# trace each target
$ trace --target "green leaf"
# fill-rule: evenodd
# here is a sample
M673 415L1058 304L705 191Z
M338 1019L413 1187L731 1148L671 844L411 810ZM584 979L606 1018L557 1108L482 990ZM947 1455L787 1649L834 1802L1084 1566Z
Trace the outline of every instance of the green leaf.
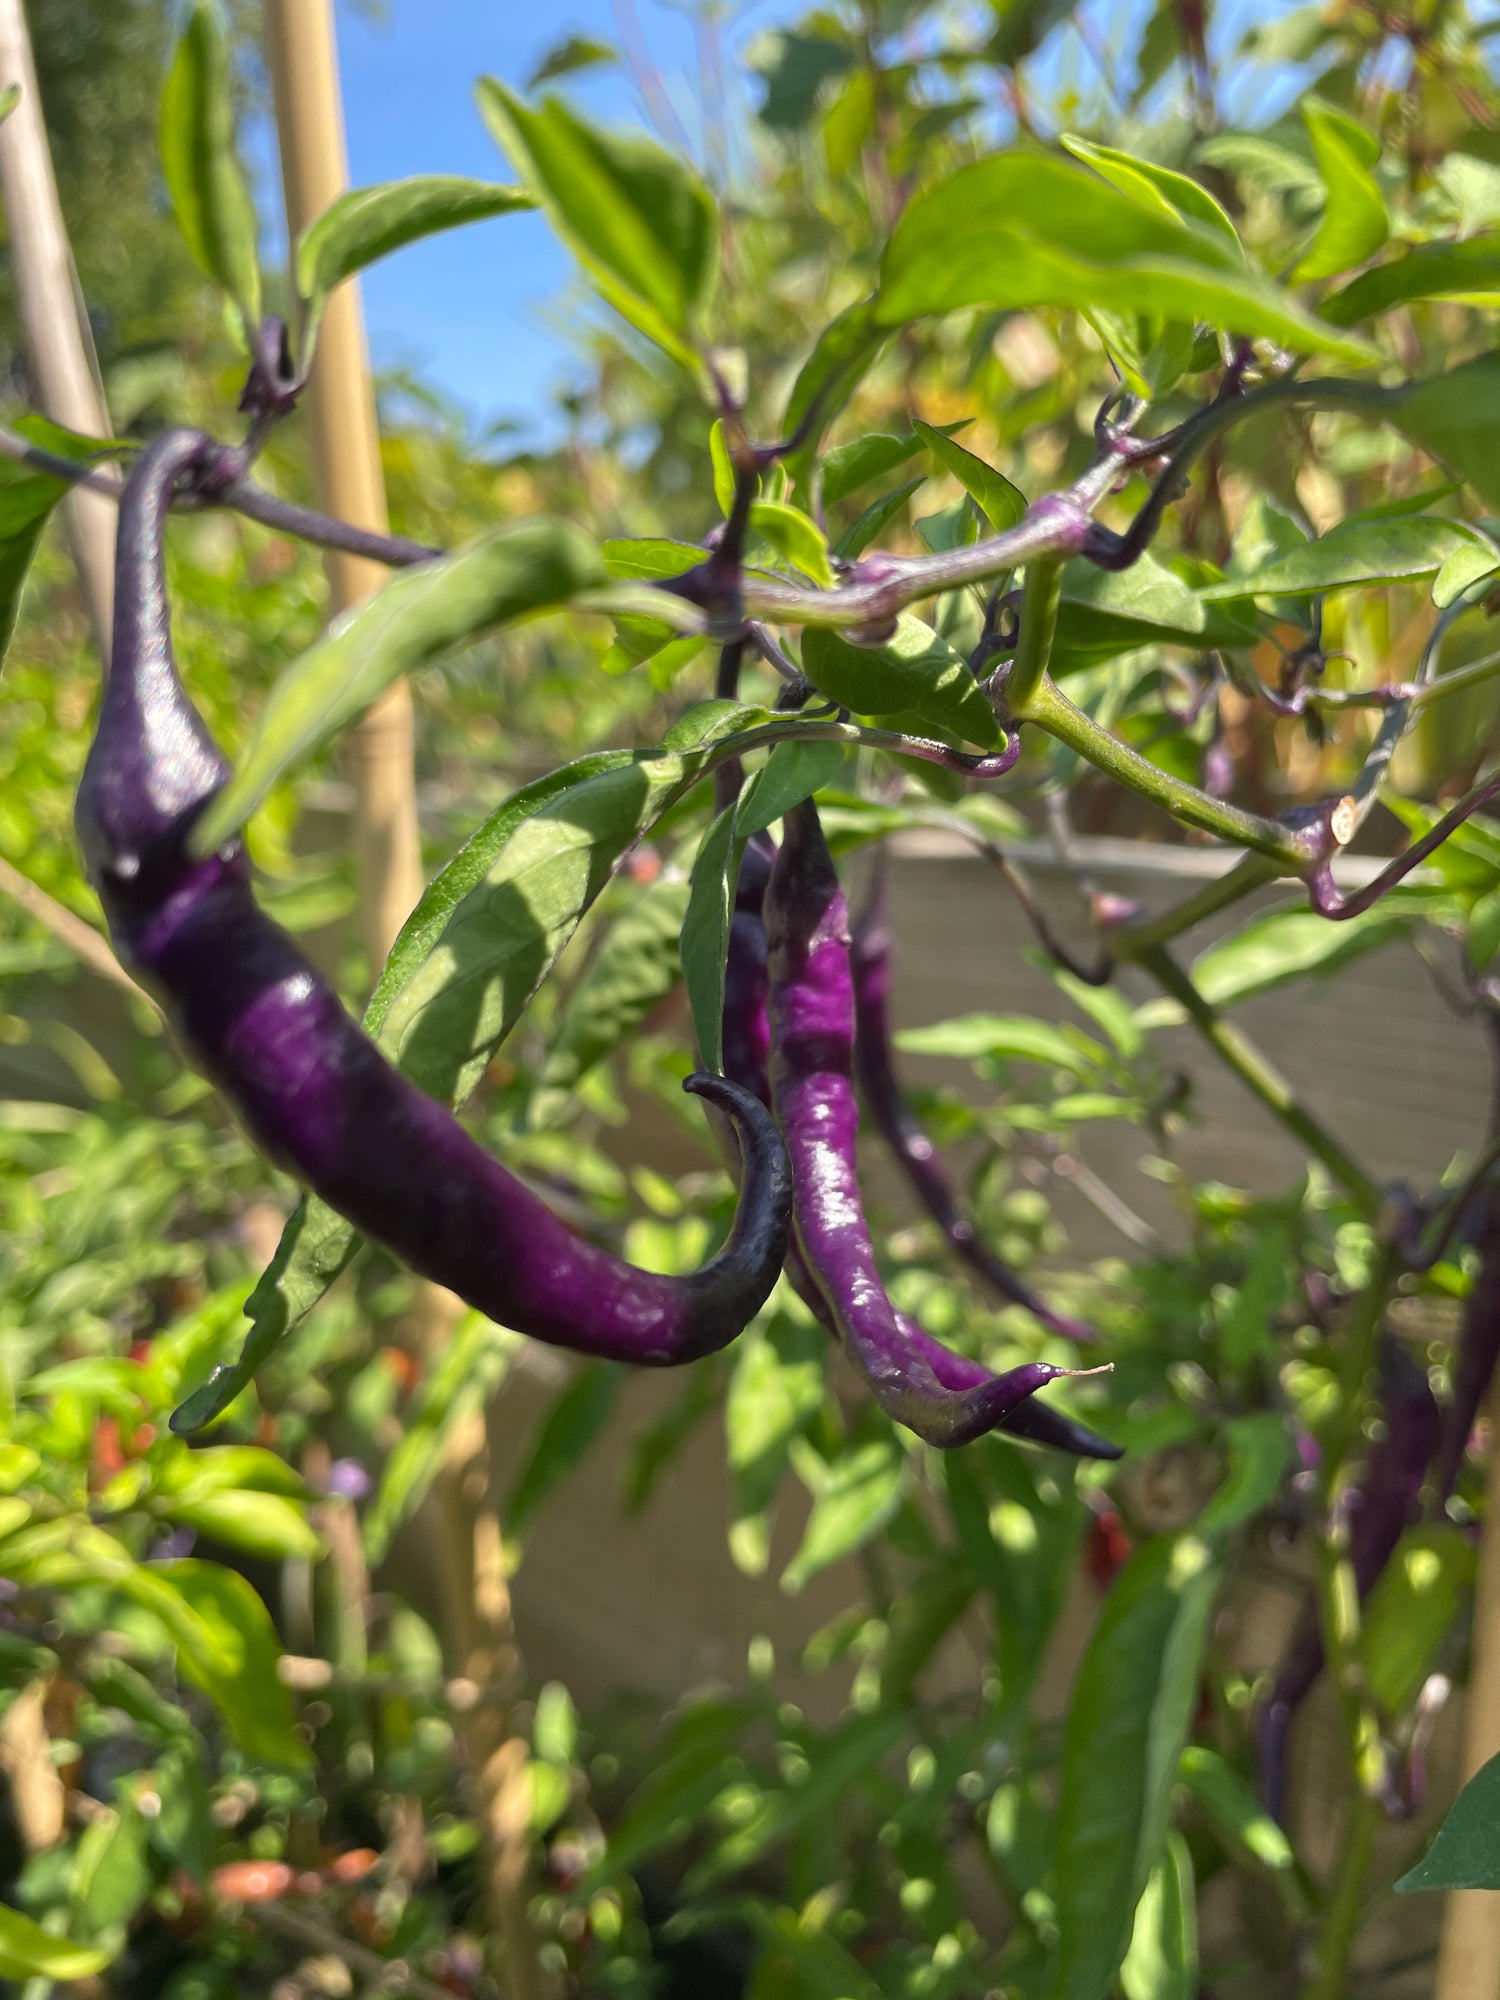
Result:
M273 1560L317 1558L323 1551L323 1542L296 1505L280 1495L251 1491L227 1491L185 1500L174 1498L167 1503L168 1516L230 1548Z
M173 1412L169 1424L173 1432L186 1436L212 1422L243 1392L288 1330L320 1300L353 1259L360 1242L351 1225L315 1197L304 1197L288 1220L271 1262L244 1304L252 1326L234 1362L216 1364L208 1376Z
M960 740L991 749L1004 739L989 702L960 654L913 613L903 612L894 637L877 647L857 648L831 628L807 627L803 634L802 661L805 674L823 694L863 716L917 717L925 727L957 735Z
M820 334L793 385L783 422L784 431L794 433L815 408L817 421L811 423L805 443L783 461L790 481L800 490L805 489L816 457L819 437L838 414L890 338L890 330L877 323L874 297L857 302L836 317Z
M959 482L980 508L994 532L1001 533L1018 524L1025 514L1028 505L1025 495L1006 477L937 429L917 420L913 429L933 455Z
M1136 1908L1130 1944L1120 1970L1120 1983L1127 2000L1194 2000L1199 1990L1194 1869L1189 1849L1179 1834L1173 1833L1152 1869Z
M164 1621L177 1644L180 1671L215 1702L239 1747L256 1760L301 1768L310 1761L306 1745L294 1730L290 1697L277 1675L280 1647L267 1609L250 1583L236 1572L210 1562L192 1559L138 1567L120 1586Z
M1358 1651L1368 1689L1384 1715L1398 1717L1417 1693L1443 1636L1450 1630L1476 1575L1477 1551L1457 1527L1443 1525L1410 1528L1404 1534L1361 1611Z
M1500 354L1491 352L1446 373L1416 381L1392 393L1391 419L1453 475L1463 478L1490 507L1500 508Z
M198 267L237 305L248 344L259 329L261 309L256 212L236 155L226 47L214 0L197 0L177 47L162 101L160 145L164 176L184 240Z
M12 83L0 91L0 122L4 121L13 112L20 100L20 85Z
M1399 306L1422 300L1458 299L1491 306L1500 288L1500 237L1491 235L1461 244L1437 243L1422 245L1360 274L1322 303L1322 315L1335 325L1351 326Z
M724 1406L727 1458L736 1493L728 1546L735 1564L745 1574L762 1575L769 1561L769 1507L786 1470L791 1441L805 1430L823 1403L829 1343L821 1328L778 1315L767 1330L753 1325L736 1345L734 1365Z
M67 1938L44 1930L35 1921L5 1904L0 1904L0 1978L20 1982L35 1978L59 1982L88 1979L99 1973L117 1953L76 1944Z
M1103 2000L1127 1947L1137 1903L1164 1850L1179 1763L1197 1702L1201 1663L1218 1580L1208 1547L1198 1536L1162 1536L1139 1545L1113 1583L1081 1664L1065 1726L1061 1792L1058 1806L1056 1884L1059 1954L1055 2000Z
M777 34L757 68L767 87L758 115L762 124L775 131L797 131L811 121L822 84L848 71L855 61L855 51L847 44L824 36L785 31Z
M540 518L490 530L456 552L398 574L373 597L344 616L276 681L266 698L238 770L206 810L193 835L198 853L211 853L241 826L276 782L365 710L392 682L516 619L561 604L606 580L604 564L592 546L569 524Z
M1489 1759L1465 1785L1423 1859L1393 1884L1398 1893L1462 1889L1500 1890L1500 1753Z
M580 1367L552 1404L513 1483L501 1514L508 1539L520 1543L544 1501L585 1456L611 1415L626 1374L622 1368L592 1362Z
M1190 1744L1183 1751L1178 1775L1231 1853L1238 1846L1267 1868L1278 1871L1293 1868L1295 1858L1286 1835L1262 1805L1252 1786L1217 1753L1204 1747Z
M905 1488L905 1456L894 1439L879 1439L845 1452L822 1475L800 1545L782 1577L782 1588L790 1593L798 1593L816 1573L858 1550L886 1526L899 1507Z
M296 288L306 307L303 361L309 357L327 298L340 283L372 263L413 242L436 233L535 205L522 189L451 175L421 175L345 192L300 233L295 249Z
M1198 594L1206 603L1237 598L1307 596L1350 587L1404 581L1438 572L1456 555L1468 553L1484 566L1473 573L1474 577L1497 564L1496 551L1477 531L1462 523L1421 515L1367 518L1342 524L1315 540L1271 559L1252 571L1206 587Z
M982 1057L1004 1060L1028 1060L1079 1074L1090 1068L1106 1067L1108 1059L1104 1047L1076 1030L1044 1023L1029 1017L980 1013L957 1017L928 1027L903 1030L895 1038L896 1047L906 1053L971 1060Z
M1198 1527L1209 1536L1226 1531L1257 1515L1277 1494L1291 1456L1291 1443L1284 1421L1278 1413L1263 1411L1229 1419L1224 1427L1229 1461L1225 1479L1199 1515Z
M1494 1756L1469 1779L1421 1860L1395 1883L1397 1896L1407 1896L1425 1888L1500 1888L1500 1756Z
M1371 910L1335 925L1296 900L1259 913L1235 932L1205 949L1193 962L1189 973L1200 994L1217 1008L1229 1007L1307 976L1324 976L1408 933L1421 921L1421 906L1433 900L1426 889L1403 895L1398 889ZM1171 1026L1185 1017L1175 1002L1149 1002L1137 1011L1137 1020L1149 1027Z
M792 741L775 745L767 761L747 785L740 801L736 827L737 835L741 841L767 829L809 797L832 782L842 768L847 751L838 743Z
M1187 175L1105 145L1063 133L1061 143L1068 152L1096 170L1113 185L1149 207L1164 204L1169 212L1216 230L1243 256L1238 234L1227 212L1211 193Z
M23 586L39 540L54 507L70 489L67 481L32 469L19 460L4 458L0 460L0 664L8 650L17 619ZM30 412L16 420L11 427L30 442L57 455L82 462L101 449L104 441L85 438Z
M691 366L693 332L714 280L718 247L718 214L712 191L680 160L647 138L608 132L592 125L554 96L534 108L494 78L480 79L479 104L487 123L562 240L573 250L605 297L644 335Z
M619 61L618 51L611 45L584 35L570 34L550 48L526 79L528 88L533 89L560 76Z
M827 451L820 462L822 496L825 506L835 505L860 487L908 462L922 447L922 439L917 428L904 435L891 432L869 433Z
M559 1027L548 1049L542 1071L543 1088L567 1092L603 1057L621 1044L683 977L679 941L688 903L689 883L663 875L643 891L634 891L568 999Z
M910 496L926 483L925 478L919 477L883 495L862 512L838 540L834 551L840 558L851 560L858 557L903 511Z
M133 1803L123 1800L117 1810L93 1821L84 1831L77 1845L70 1899L73 1928L90 1939L102 1939L127 1925L152 1889L154 1877L149 1850L149 1826Z
M702 1067L717 1075L723 1072L723 1014L725 970L731 920L742 846L736 840L737 801L732 801L715 819L699 848L694 864L689 898L680 936L680 956Z
M1388 239L1390 222L1384 198L1371 170L1379 158L1380 142L1350 117L1310 94L1300 102L1326 192L1326 205L1313 242L1297 267L1296 277L1303 281L1343 274L1373 257Z
M1256 634L1239 613L1217 613L1205 610L1205 596L1148 554L1122 572L1109 572L1075 559L1064 566L1055 646L1061 655L1086 655L1095 660L1163 641L1196 647L1253 643Z
M1209 225L1153 211L1074 163L1033 153L1008 152L969 164L908 205L885 251L877 316L885 327L974 305L1013 310L1045 304L1151 314L1162 320L1205 321L1235 333L1263 335L1299 351L1329 352L1351 361L1369 361L1373 351L1313 316L1268 281L1245 270L1233 246Z
M836 581L830 560L827 541L817 523L799 509L786 503L756 500L750 508L750 525L752 532L769 544L780 556L824 587L831 589Z
M366 1560L372 1567L383 1561L396 1530L415 1513L440 1469L453 1430L488 1403L501 1385L521 1338L472 1310L463 1314L448 1341L425 1374L413 1405L405 1414L400 1435L362 1522L362 1537Z

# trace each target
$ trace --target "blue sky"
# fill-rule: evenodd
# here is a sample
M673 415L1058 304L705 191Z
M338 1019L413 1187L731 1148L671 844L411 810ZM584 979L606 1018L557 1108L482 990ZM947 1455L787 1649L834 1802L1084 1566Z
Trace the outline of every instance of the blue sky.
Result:
M449 172L502 180L513 177L473 103L473 80L486 72L523 87L543 55L573 32L618 46L622 36L614 0L536 0L386 0L379 10L338 2L336 10L352 182L357 185L419 172ZM550 424L550 396L568 377L568 358L546 320L570 285L571 263L537 216L515 215L408 248L364 275L365 310L376 367L413 367L462 406L477 430L497 420L518 423L531 438ZM639 31L640 45L690 129L696 124L698 64L694 22L686 8L637 0L622 13ZM562 86L595 114L613 123L640 122L643 113L634 85L622 69L603 67L569 76ZM759 32L804 10L791 0L755 0L735 7L726 38L731 86L754 102L760 86L744 74L743 51ZM268 166L269 136L261 133L252 147L260 167ZM280 188L268 174L262 210L274 211Z

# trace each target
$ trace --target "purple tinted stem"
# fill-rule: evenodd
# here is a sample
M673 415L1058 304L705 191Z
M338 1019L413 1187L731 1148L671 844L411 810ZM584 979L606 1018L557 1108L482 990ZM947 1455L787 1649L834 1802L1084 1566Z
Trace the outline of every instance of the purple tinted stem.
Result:
M131 474L121 505L113 665L75 809L80 838L121 959L161 1000L192 1060L220 1087L258 1145L362 1231L496 1321L538 1339L596 1356L648 1365L683 1363L724 1346L742 1330L775 1286L790 1236L791 1183L785 1151L770 1115L753 1096L721 1078L691 1077L686 1087L718 1106L735 1125L743 1156L743 1194L727 1244L702 1270L680 1279L638 1270L570 1232L538 1196L489 1156L443 1105L426 1096L384 1060L291 938L258 910L243 849L236 842L199 863L186 845L191 825L227 770L180 684L173 659L162 560L162 524L178 481L206 463L207 440L176 431L152 444Z
M1413 843L1374 878L1358 890L1343 896L1334 885L1330 862L1323 861L1307 875L1310 898L1316 911L1333 920L1344 920L1357 916L1375 905L1388 892L1440 847L1459 825L1490 800L1500 794L1500 775L1474 788L1425 835Z
M1480 1263L1467 1301L1454 1373L1452 1399L1445 1413L1434 1475L1435 1503L1440 1511L1454 1489L1471 1433L1500 1357L1500 1182L1492 1172L1480 1194L1481 1208L1473 1239ZM1488 1007L1482 1017L1489 1041L1492 1065L1491 1132L1500 1132L1500 1018Z
M877 854L871 891L853 936L852 953L856 1031L855 1068L863 1101L912 1188L942 1232L952 1251L1006 1301L1022 1306L1050 1330L1063 1337L1086 1343L1096 1338L1092 1327L1054 1311L983 1241L970 1218L963 1213L943 1159L908 1102L896 1073L890 1037L888 1006L893 937L885 915L889 861L884 848Z
M765 902L770 994L772 1100L791 1157L797 1243L849 1352L887 1413L935 1446L953 1449L989 1431L1046 1382L1076 1371L1030 1363L961 1390L944 1382L910 1337L881 1282L860 1197L855 1162L857 1115L853 1082L854 1002L847 907L811 801L786 816L782 848L772 871Z

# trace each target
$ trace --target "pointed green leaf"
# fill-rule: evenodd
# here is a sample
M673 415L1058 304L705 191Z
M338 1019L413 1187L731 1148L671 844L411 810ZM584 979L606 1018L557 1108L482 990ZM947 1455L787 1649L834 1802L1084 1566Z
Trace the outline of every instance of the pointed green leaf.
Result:
M857 648L830 628L806 628L803 638L803 667L808 677L822 693L859 714L874 716L913 716L930 728L955 733L961 740L991 749L1004 737L990 705L963 657L913 613L905 612L893 637L879 647Z
M718 251L718 214L713 194L688 166L652 141L596 128L555 96L533 108L494 78L483 78L478 86L481 109L490 128L556 230L612 304L646 336L691 366L693 333L715 277Z
M9 647L18 615L23 585L42 533L54 507L69 490L68 482L8 457L0 459L0 665ZM105 442L86 438L30 412L17 420L11 427L30 442L56 455L85 462Z
M833 588L835 581L826 539L817 523L799 509L787 503L756 500L751 505L750 526L754 534L762 538L782 557L825 588Z
M829 1467L816 1496L798 1549L781 1579L783 1589L795 1595L817 1572L858 1550L888 1524L901 1502L905 1489L905 1455L891 1437L849 1449Z
M296 290L307 306L304 362L308 358L327 298L340 283L372 263L413 242L442 231L535 205L524 190L452 175L421 175L345 192L301 232L295 249Z
M1297 268L1296 276L1303 281L1342 274L1369 260L1386 242L1390 225L1384 198L1371 170L1379 157L1380 143L1353 120L1316 97L1305 96L1300 104L1326 191L1325 208L1313 242Z
M1456 553L1469 552L1487 568L1496 565L1496 550L1475 530L1462 523L1418 515L1370 518L1343 523L1311 542L1272 559L1252 571L1203 588L1197 595L1205 602L1257 597L1288 597L1319 594L1345 588L1403 581L1437 573Z
M1500 1753L1487 1761L1465 1785L1423 1859L1393 1885L1398 1893L1437 1890L1473 1889L1500 1890Z
M1150 1875L1136 1907L1130 1945L1120 1970L1120 1984L1127 2000L1195 2000L1199 1991L1195 1878L1191 1855L1180 1835L1173 1833Z
M1399 306L1421 300L1460 299L1491 306L1500 289L1500 240L1493 234L1461 244L1437 243L1418 246L1357 276L1322 304L1322 314L1334 325L1351 326Z
M1445 1634L1450 1631L1475 1578L1478 1552L1458 1527L1446 1524L1406 1529L1361 1611L1358 1653L1368 1690L1384 1715L1399 1717L1419 1690Z
M1140 1544L1114 1581L1080 1667L1067 1717L1057 1824L1056 1886L1059 1953L1055 2000L1103 2000L1126 1950L1138 1901L1164 1850L1179 1763L1198 1698L1200 1669L1218 1580L1208 1546L1191 1534L1161 1537Z
M926 443L933 456L955 477L980 508L994 532L1001 533L1016 525L1024 516L1028 505L1025 495L1005 476L939 430L918 420L914 424L914 433Z
M279 678L267 696L238 770L206 810L193 835L198 853L209 854L239 829L275 783L366 709L392 682L517 619L557 605L606 581L605 563L583 536L566 523L540 518L490 530L456 552L398 574L372 598L343 616Z
M75 1944L70 1939L42 1929L33 1919L4 1904L0 1904L0 1978L20 1983L35 1978L56 1982L90 1979L109 1964L114 1952Z
M1015 309L1045 304L1151 314L1162 320L1204 321L1231 332L1264 335L1298 351L1328 352L1354 362L1369 361L1374 351L1310 314L1270 282L1246 270L1224 235L1206 224L1151 210L1076 164L1034 153L1001 153L963 167L907 207L886 249L876 313L883 326L972 306Z
M160 145L164 176L183 237L197 265L238 307L248 342L258 329L261 313L261 291L257 249L258 228L254 206L236 154L227 51L214 0L196 0L169 71L161 112Z
M689 883L664 875L643 891L635 888L569 998L542 1067L542 1087L568 1094L592 1067L625 1040L683 977L679 941L689 897Z
M1064 133L1060 141L1070 154L1091 166L1115 186L1150 205L1153 199L1165 203L1168 211L1203 224L1219 233L1240 252L1239 236L1228 213L1209 191L1185 174L1113 148Z

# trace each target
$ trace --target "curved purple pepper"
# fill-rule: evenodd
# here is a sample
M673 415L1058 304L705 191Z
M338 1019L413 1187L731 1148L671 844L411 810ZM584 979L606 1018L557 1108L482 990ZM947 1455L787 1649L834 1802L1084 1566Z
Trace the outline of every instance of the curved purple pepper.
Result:
M156 440L132 471L120 507L114 659L75 807L78 833L121 960L161 998L187 1051L229 1100L257 1144L364 1232L495 1320L543 1341L604 1358L646 1365L675 1365L722 1348L744 1328L774 1287L789 1241L792 1180L774 1121L752 1095L717 1077L693 1076L685 1085L729 1116L741 1140L744 1190L729 1239L714 1260L684 1279L643 1272L573 1235L534 1193L489 1156L445 1108L398 1074L363 1033L295 943L257 908L246 858L238 841L201 863L187 852L186 832L229 771L180 684L173 659L163 564L163 523L176 485L210 470L217 446L181 429Z
M855 1143L858 1119L853 1084L854 1005L847 906L811 800L786 816L784 841L766 891L772 1100L791 1158L794 1187L794 1223L798 1245L845 1345L886 1412L934 1446L952 1449L990 1431L1047 1382L1075 1372L1044 1363L1028 1364L961 1390L944 1381L911 1337L880 1279L856 1180Z
M1442 1419L1426 1374L1396 1342L1388 1340L1382 1351L1380 1400L1385 1433L1370 1448L1355 1489L1349 1497L1348 1556L1362 1603L1389 1562L1404 1529L1415 1520L1428 1467L1438 1442ZM1286 1649L1258 1725L1263 1790L1269 1812L1280 1822L1284 1813L1286 1748L1292 1717L1323 1671L1324 1652L1317 1604L1311 1601L1304 1609Z
M724 985L723 1042L725 1075L765 1103L770 1104L767 943L763 913L764 896L777 850L769 835L757 834L746 845L731 923ZM1074 1456L1116 1461L1124 1450L1079 1422L1031 1397L1013 1407L995 1428ZM903 1314L896 1319L907 1342L945 1388L960 1392L976 1389L997 1379L982 1364L952 1351ZM786 1260L786 1276L815 1318L837 1337L838 1323L794 1239Z
M1092 1327L1054 1311L989 1248L962 1210L945 1163L906 1098L894 1067L888 1015L888 996L893 937L885 916L887 873L883 851L877 859L870 895L855 927L852 944L855 1015L855 1070L863 1101L912 1188L942 1232L952 1251L1006 1301L1022 1306L1053 1333L1086 1344L1096 1337Z

